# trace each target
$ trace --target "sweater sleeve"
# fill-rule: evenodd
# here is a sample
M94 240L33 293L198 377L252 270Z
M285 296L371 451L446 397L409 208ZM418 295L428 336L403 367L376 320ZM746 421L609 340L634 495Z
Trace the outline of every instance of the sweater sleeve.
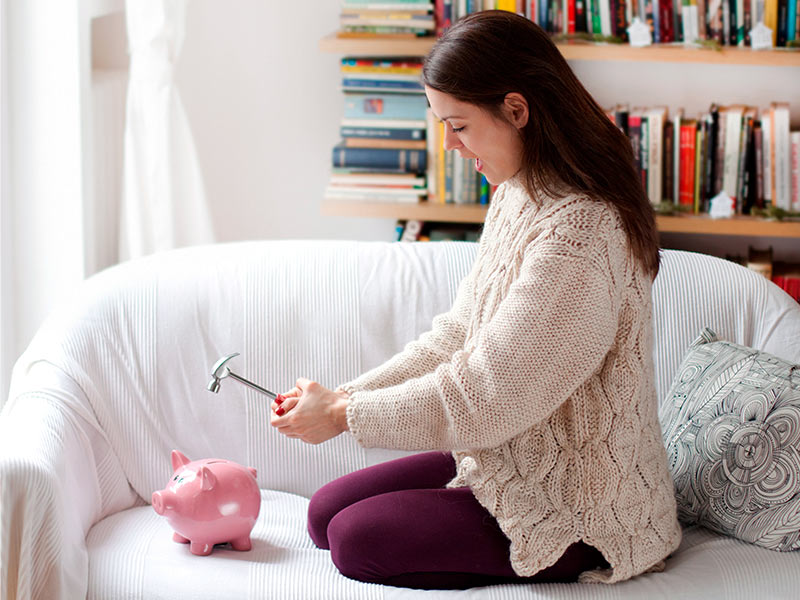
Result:
M347 411L348 425L356 440L364 446L415 450L424 449L463 450L495 447L544 420L602 365L615 340L617 325L615 281L621 281L620 273L611 273L608 254L596 248L591 252L571 252L568 245L552 240L533 244L526 251L519 274L491 319L482 326L473 344L459 350L432 372L389 388L354 393Z
M472 305L473 289L472 282L474 273L470 272L460 283L453 305L450 310L435 317L430 331L422 334L418 339L407 344L403 350L381 365L365 373L354 380L339 386L338 390L342 390L352 394L359 391L373 390L395 386L409 379L417 378L433 371L442 363L450 360L453 354L464 345Z

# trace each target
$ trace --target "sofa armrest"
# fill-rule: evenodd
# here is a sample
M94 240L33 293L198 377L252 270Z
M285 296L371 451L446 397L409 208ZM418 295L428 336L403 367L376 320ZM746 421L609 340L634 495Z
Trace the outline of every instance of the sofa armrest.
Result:
M78 387L50 365L38 363L25 375L23 389L14 391L0 416L0 597L10 600L37 598L82 598L87 594L88 558L85 542L86 534L93 524L105 516L136 504L138 498L126 481L100 429L86 410L85 398Z

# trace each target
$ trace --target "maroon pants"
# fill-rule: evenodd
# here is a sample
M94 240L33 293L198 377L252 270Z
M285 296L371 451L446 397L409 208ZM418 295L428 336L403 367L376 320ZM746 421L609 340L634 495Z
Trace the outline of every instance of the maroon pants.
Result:
M444 487L455 475L455 462L450 454L431 452L399 459L364 469L342 477L322 487L311 499L308 520L309 535L319 548L330 549L333 562L345 576L362 581L404 587L430 589L458 589L502 583L575 581L580 572L608 565L600 552L582 542L572 544L555 564L528 578L517 577L511 566L509 556L510 543L493 516L479 504L468 487L448 489Z

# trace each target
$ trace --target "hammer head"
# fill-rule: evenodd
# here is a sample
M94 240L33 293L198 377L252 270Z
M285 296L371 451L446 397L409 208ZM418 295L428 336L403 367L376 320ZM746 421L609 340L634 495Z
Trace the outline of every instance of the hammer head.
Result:
M207 387L208 390L214 393L218 393L221 386L220 384L220 380L226 377L230 374L230 371L226 365L229 360L239 355L239 353L235 353L225 356L218 360L212 368L211 378L212 378Z

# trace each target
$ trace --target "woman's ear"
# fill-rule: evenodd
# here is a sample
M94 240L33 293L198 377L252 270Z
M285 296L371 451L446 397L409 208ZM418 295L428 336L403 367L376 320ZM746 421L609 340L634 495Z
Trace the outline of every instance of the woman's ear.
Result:
M522 129L527 124L529 116L529 111L528 102L522 94L515 92L511 92L505 95L503 109L509 122L518 129Z

